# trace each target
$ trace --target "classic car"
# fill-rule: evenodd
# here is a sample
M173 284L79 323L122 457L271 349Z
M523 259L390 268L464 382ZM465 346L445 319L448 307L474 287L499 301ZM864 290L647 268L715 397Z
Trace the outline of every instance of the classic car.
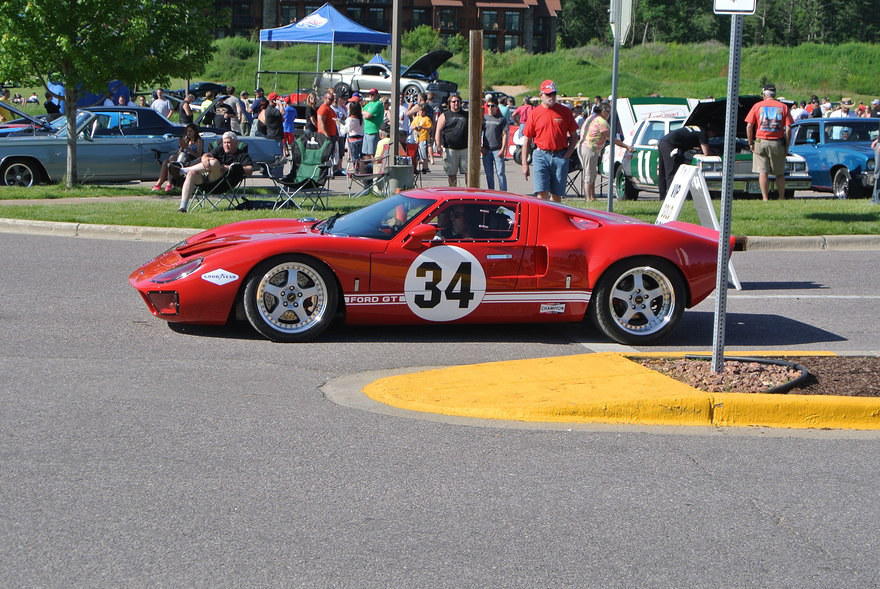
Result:
M792 128L791 152L803 157L807 162L814 190L832 192L837 198L844 198L870 195L876 175L874 153L870 143L879 136L880 122L876 119L842 118L820 118L797 121Z
M318 221L311 219L262 219L227 224L192 236L133 271L128 278L154 316L175 323L226 325L227 321L247 319L256 331L274 341L299 342L314 339L339 315L347 324L376 325L405 324L582 322L588 315L609 338L625 344L644 344L661 338L673 331L685 308L698 304L714 290L718 232L680 221L656 225L613 213L581 209L503 192L455 188L433 188L405 191L348 214Z
M614 177L616 194L623 199L636 199L640 191L656 192L659 166L658 142L664 135L683 126L704 126L714 124L723 129L727 99L698 101L687 117L650 117L636 123L623 141L635 149L630 155L619 147L615 149ZM738 123L733 190L735 195L761 195L757 173L752 172L752 155L747 146L745 117L751 107L760 97L740 97L737 118ZM709 142L718 155L705 155L695 152L690 158L691 165L699 166L711 193L720 195L723 171L721 152L723 148L723 136ZM806 161L799 155L790 154L786 157L785 174L787 195L792 197L796 190L809 190L811 183ZM771 175L771 192L775 191L775 178ZM607 160L603 166L603 174L608 168Z
M391 91L392 77L391 65L383 62L371 62L342 69L338 71L326 71L316 76L315 87L322 93L328 89L333 89L337 95L349 96L354 92L364 93L375 87L381 94L389 95ZM399 86L406 102L415 102L420 93L431 91L435 94L436 100L441 101L450 94L456 92L458 87L455 83L436 79L436 70L453 56L451 52L443 50L436 50L425 54L408 67L401 67Z
M59 116L55 115L50 116L45 114L35 116L24 112L12 104L4 103L3 108L13 114L17 118L0 123L0 138L18 135L26 135L47 134L53 131L50 122Z
M142 107L92 107L78 111L76 119L77 139L77 166L79 179L83 182L150 180L158 176L161 161L178 148L178 137L182 136L184 127L169 121L151 109ZM59 118L51 123L51 132L45 135L27 136L16 135L0 139L0 185L30 186L42 182L59 182L66 171L68 129L66 118ZM256 162L272 162L281 154L278 141L257 137L240 137L241 141L247 144L252 159ZM207 146L219 141L219 135L206 131L202 136Z

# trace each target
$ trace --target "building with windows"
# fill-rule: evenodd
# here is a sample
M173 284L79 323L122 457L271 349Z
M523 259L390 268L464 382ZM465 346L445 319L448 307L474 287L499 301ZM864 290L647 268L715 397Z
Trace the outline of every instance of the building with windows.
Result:
M442 38L460 34L467 37L469 30L483 29L484 49L501 52L520 46L533 53L554 51L557 28L557 15L561 9L561 0L400 0L403 30L410 30L421 25L428 25L439 31ZM303 18L321 6L323 2L312 0L216 0L217 9L229 15L230 26L218 29L219 36L236 35L249 36L254 29L278 27ZM346 2L330 1L334 7L354 20L368 27L387 32L391 30L392 0L350 0Z

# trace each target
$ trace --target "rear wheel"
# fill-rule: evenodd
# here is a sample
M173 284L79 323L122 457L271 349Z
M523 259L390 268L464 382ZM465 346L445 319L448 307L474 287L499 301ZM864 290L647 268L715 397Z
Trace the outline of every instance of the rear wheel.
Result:
M271 340L281 342L300 342L314 339L330 325L338 305L338 293L333 275L325 265L307 256L289 255L268 260L258 265L251 273L247 281L243 296L244 309L249 322L260 333Z
M618 165L616 169L614 178L615 184L615 193L618 199L623 200L637 200L639 192L633 185L630 179L625 173L622 165Z
M684 311L686 294L684 281L676 267L664 260L645 257L638 257L616 263L604 273L592 295L590 306L591 315L598 328L614 341L629 345L642 345L664 337L676 326Z
M0 182L2 185L11 186L29 187L38 183L41 177L38 166L33 161L20 159L7 162L0 171Z
M342 97L349 98L352 92L350 85L344 82L339 82L334 87L334 92L337 97Z
M839 168L834 174L832 182L832 191L835 197L842 199L858 196L858 188L853 181L850 173L847 168Z

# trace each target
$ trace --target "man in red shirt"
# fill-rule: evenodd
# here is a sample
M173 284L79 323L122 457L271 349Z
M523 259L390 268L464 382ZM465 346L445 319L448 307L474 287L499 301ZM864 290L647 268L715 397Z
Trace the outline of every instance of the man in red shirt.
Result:
M332 161L335 168L343 155L338 152L338 142L335 140L338 134L337 119L337 115L333 106L335 102L335 94L332 90L328 90L323 97L323 102L316 111L317 127L317 133L324 135L330 139L333 143L332 154Z
M752 171L759 173L759 184L763 200L769 200L769 173L774 174L779 200L785 199L785 164L792 120L788 107L783 103L775 100L776 88L772 85L768 85L763 88L763 100L753 105L746 117L748 142L753 155Z
M541 105L532 110L529 114L523 134L526 138L521 155L522 167L525 178L530 177L528 158L531 140L534 140L535 148L532 159L534 164L534 187L536 195L539 199L560 202L565 190L569 161L577 141L577 125L570 109L556 102L557 88L553 80L545 80L541 85Z

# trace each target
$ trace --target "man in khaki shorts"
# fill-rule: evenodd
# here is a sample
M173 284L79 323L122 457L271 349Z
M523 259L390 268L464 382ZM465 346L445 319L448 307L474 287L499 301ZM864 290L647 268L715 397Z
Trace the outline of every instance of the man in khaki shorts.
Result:
M769 174L774 174L779 200L785 199L785 164L792 120L788 107L783 103L775 100L776 88L772 85L768 85L763 88L764 99L753 106L746 117L749 146L753 154L753 162L752 171L759 174L759 183L763 200L769 200Z

